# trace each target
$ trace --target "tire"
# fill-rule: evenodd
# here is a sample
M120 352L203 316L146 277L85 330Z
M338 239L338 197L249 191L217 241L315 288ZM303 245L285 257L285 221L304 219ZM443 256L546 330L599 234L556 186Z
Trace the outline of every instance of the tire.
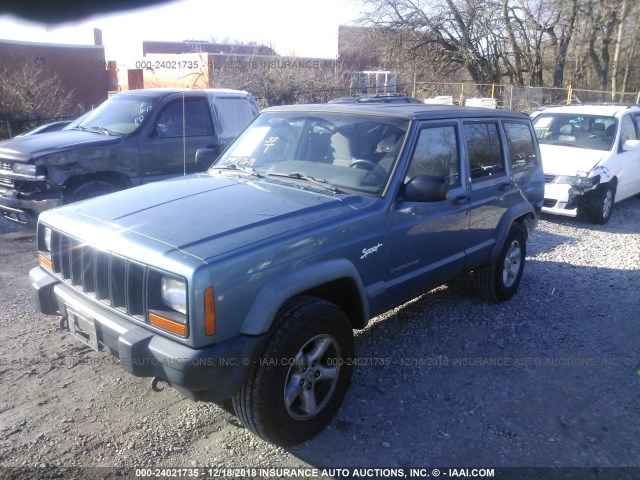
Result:
M348 318L336 305L320 299L309 297L302 297L286 305L277 318L274 332L260 360L251 373L246 383L232 398L236 414L244 426L262 439L281 446L290 446L310 439L327 426L339 408L350 383L354 350L353 333Z
M68 195L68 203L70 203L88 199L114 192L120 190L120 188L112 183L102 180L94 180L75 186Z
M511 227L500 252L495 259L477 268L474 272L474 279L477 292L484 299L489 302L496 303L508 300L516 293L523 273L526 255L526 232L520 223L514 223Z
M600 184L592 193L588 200L586 210L586 214L588 221L594 224L605 224L609 221L613 208L615 200L615 189L611 182Z

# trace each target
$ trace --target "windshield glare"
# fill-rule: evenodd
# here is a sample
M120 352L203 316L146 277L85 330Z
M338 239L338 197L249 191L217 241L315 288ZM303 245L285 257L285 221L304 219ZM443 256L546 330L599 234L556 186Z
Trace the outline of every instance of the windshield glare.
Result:
M533 120L534 127L539 143L544 144L555 144L597 150L610 150L614 139L617 123L615 117L564 113L560 114L546 114L542 113Z
M398 120L355 114L333 113L268 112L262 114L214 164L212 170L222 167L246 167L264 175L293 176L307 176L338 188L379 195L384 189L408 128L408 122Z
M156 102L157 98L146 96L136 96L128 95L120 96L116 95L105 102L88 114L88 115L78 126L78 128L85 129L107 129L111 134L120 135L127 135L136 131L144 121Z

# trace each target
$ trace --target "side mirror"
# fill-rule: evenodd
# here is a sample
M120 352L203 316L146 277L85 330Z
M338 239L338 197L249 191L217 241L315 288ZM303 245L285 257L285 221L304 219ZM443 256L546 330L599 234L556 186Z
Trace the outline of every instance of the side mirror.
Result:
M447 199L447 191L446 178L438 176L419 175L412 178L404 185L403 192L403 200L417 202L437 202Z
M208 148L200 149L196 150L195 159L196 165L200 168L204 170L208 169L217 159L220 155L222 151L221 147L219 145L215 146L212 146Z
M640 150L640 140L627 140L623 143L622 147L622 151L635 151Z

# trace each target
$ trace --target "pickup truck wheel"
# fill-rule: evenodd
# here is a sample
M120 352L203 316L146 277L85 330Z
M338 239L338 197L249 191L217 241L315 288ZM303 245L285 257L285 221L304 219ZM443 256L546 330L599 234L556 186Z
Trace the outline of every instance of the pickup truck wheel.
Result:
M120 190L117 186L109 182L102 180L94 180L79 185L72 189L68 196L70 202L75 202L95 197Z
M233 397L233 403L236 414L245 426L256 435L270 442L284 446L296 444L309 439L326 427L338 410L350 383L354 350L353 332L346 316L336 305L320 299L304 297L286 306L278 317L274 333L263 354L246 383Z
M591 223L598 224L606 224L610 218L615 198L615 191L609 182L598 186L595 191L591 192L591 196L588 200L588 204L586 210L587 218Z
M474 272L474 278L477 290L481 297L490 302L496 303L510 299L516 292L520 282L524 267L526 254L526 235L523 227L518 223L514 223L511 227L504 244L497 258L477 268Z

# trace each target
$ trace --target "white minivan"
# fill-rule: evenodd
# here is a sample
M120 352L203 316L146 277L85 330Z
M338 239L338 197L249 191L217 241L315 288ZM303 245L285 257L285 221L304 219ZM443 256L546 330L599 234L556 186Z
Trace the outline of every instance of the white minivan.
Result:
M609 220L614 203L640 193L640 106L612 105L574 105L576 106L551 107L537 113L532 122L540 145L545 181L543 212L569 216L581 216L593 223L604 224Z

